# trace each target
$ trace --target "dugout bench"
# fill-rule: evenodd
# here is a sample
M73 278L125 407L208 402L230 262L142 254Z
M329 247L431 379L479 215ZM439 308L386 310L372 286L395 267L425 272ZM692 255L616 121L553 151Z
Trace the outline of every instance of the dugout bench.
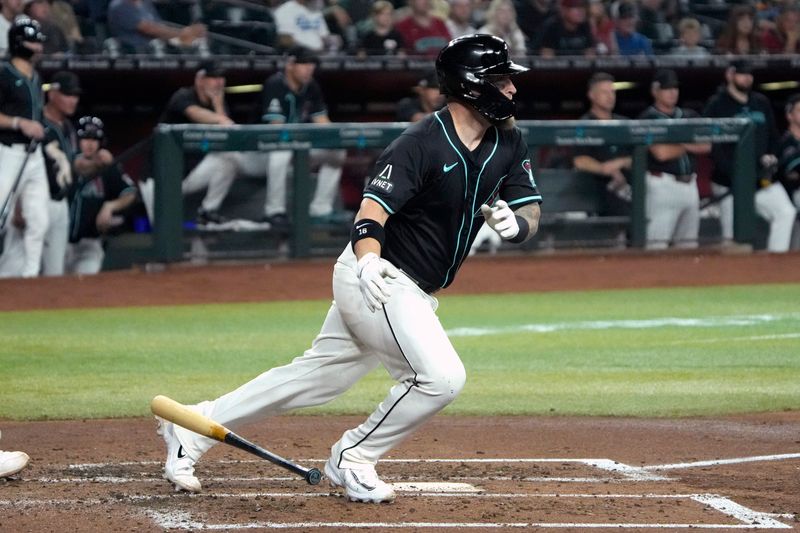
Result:
M561 224L615 224L626 223L630 246L642 248L645 244L645 193L644 178L648 145L660 143L703 142L736 143L733 183L734 207L734 237L737 242L752 244L755 233L755 167L753 125L748 119L737 118L719 119L697 119L602 121L520 121L518 125L531 149L533 169L538 169L534 148L545 146L568 147L612 144L633 146L631 215L627 221L597 215L592 199L579 176L570 172L553 173L541 171L543 192L545 197L543 227ZM288 245L289 256L297 258L310 257L312 245L308 207L311 195L307 152L312 148L384 148L406 128L406 123L337 123L328 125L309 125L305 124L212 126L190 124L178 125L159 124L154 133L153 169L155 184L153 239L148 259L157 262L181 261L184 257L182 180L184 175L183 156L185 152L294 150L293 192L290 209L293 226ZM587 216L555 216L573 211L584 212Z

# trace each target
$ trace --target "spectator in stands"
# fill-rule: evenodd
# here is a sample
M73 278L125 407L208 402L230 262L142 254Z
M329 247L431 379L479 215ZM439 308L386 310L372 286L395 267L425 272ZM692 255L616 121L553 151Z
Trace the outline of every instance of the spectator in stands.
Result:
M615 24L611 18L605 3L601 0L590 0L588 10L588 18L591 29L596 45L597 54L602 56L617 55L618 51L616 40L614 33Z
M8 32L15 18L23 12L23 0L0 0L0 57L5 56L8 48Z
M678 144L657 144L649 147L646 177L646 248L651 249L665 249L671 244L680 248L697 248L700 215L699 208L699 192L696 184L695 155L709 153L711 149L710 143L682 143ZM655 73L651 87L653 104L640 114L639 119L660 119L691 118L697 116L693 111L678 107L679 83L676 73L672 70L660 70Z
M476 29L472 24L472 15L473 11L472 4L472 0L449 0L450 10L449 15L446 21L447 28L452 38L478 33Z
M709 101L703 114L710 118L733 117L749 118L755 125L755 153L758 179L756 187L755 202L756 212L771 224L767 247L770 252L785 252L789 249L796 211L784 187L778 182L773 182L773 175L777 165L778 135L770 101L763 95L752 90L754 80L751 66L746 60L735 59L725 71L725 81L718 91ZM712 189L716 197L720 197L720 219L724 241L731 242L733 238L733 198L729 195L734 167L734 145L729 143L718 143L713 146L712 155L714 166Z
M33 19L38 21L46 38L44 45L44 54L48 55L59 54L65 54L70 52L70 44L66 37L59 27L53 22L51 12L51 7L48 0L24 0L24 13Z
M195 74L193 86L180 88L173 94L158 122L174 124L194 123L198 124L233 125L225 100L225 92L226 79L224 70L214 61L206 61L200 65ZM182 182L182 194L191 194L205 189L206 193L198 210L196 220L199 225L220 224L228 221L218 212L236 176L246 165L247 154L243 152L214 152L206 155ZM141 185L143 199L150 215L152 214L152 182L149 180Z
M784 5L775 23L775 27L766 29L762 35L762 41L765 51L771 54L795 54L800 52L800 6L790 3Z
M435 16L432 12L431 0L407 0L410 8L410 15L397 22L395 27L402 37L409 54L422 55L434 58L444 46L450 41L451 37L446 25L442 19Z
M69 240L65 263L65 272L79 274L96 274L101 270L104 257L104 238L124 223L123 213L138 199L135 186L119 164L114 163L112 154L101 146L106 139L104 124L98 117L84 116L78 122L79 153L76 158L74 166L76 175L70 194L70 217Z
M615 19L615 38L619 55L628 56L649 56L653 55L652 45L649 39L642 34L636 31L637 17L636 9L635 5L629 2L623 2L618 5L617 13Z
M435 72L430 72L418 81L414 88L415 96L404 98L398 102L395 120L402 122L416 122L420 120L430 113L442 107L444 103L444 97L440 94L439 87L438 78Z
M777 153L778 159L776 176L781 182L792 199L795 206L800 210L800 94L795 94L789 97L785 106L785 112L787 123L787 130L780 141Z
M274 15L278 37L278 46L284 50L296 46L302 46L317 53L321 53L330 48L336 48L328 26L325 20L323 12L319 9L317 2L310 0L289 0L275 9Z
M51 20L61 31L67 39L71 50L82 50L86 41L83 35L76 15L71 4L64 0L53 0L51 3Z
M514 0L517 13L517 21L520 28L526 36L526 42L528 53L539 54L541 32L544 22L549 18L557 14L554 0Z
M756 28L753 7L748 5L738 5L731 8L727 22L716 42L715 53L720 54L745 55L754 55L762 52L761 38Z
M393 20L394 8L390 1L384 0L378 0L372 5L371 20L371 28L361 37L358 47L359 53L363 55L392 55L405 53L403 38L395 28Z
M589 174L596 179L602 190L597 192L604 198L602 215L628 215L630 211L631 190L627 175L630 170L632 161L630 145L603 145L595 147L576 147L573 163L575 169ZM579 118L583 120L623 120L628 118L614 113L616 102L615 78L604 71L593 74L588 83L587 96L590 103L590 110Z
M321 88L313 77L318 61L317 55L305 48L295 47L288 51L284 71L273 74L265 83L262 93L262 111L261 122L271 124L304 123L326 124L330 123ZM320 165L315 193L309 208L312 223L322 224L343 222L347 220L347 215L334 211L334 205L339 193L339 184L347 151L340 149L312 149L310 153L311 163ZM267 175L267 189L264 220L280 230L287 229L289 222L286 209L286 195L288 172L293 155L291 151L269 151Z
M639 22L638 31L650 40L653 45L658 49L671 48L674 33L665 13L666 9L664 0L641 0L638 11Z
M582 55L592 57L596 55L594 39L587 18L587 0L560 0L560 6L558 14L547 19L543 25L540 46L540 56L545 57L551 57L569 55Z
M679 56L705 57L710 55L710 51L700 44L702 37L702 31L700 22L696 19L691 17L682 18L678 25L679 37L680 45L672 49L669 54Z
M487 12L486 24L479 29L477 33L493 35L501 38L507 43L510 55L526 55L525 36L517 24L516 16L516 12L511 0L492 0Z
M198 41L203 42L207 34L206 26L198 23L183 27L176 27L163 21L158 13L151 0L112 0L108 9L108 23L110 34L121 42L122 46L136 53L147 53L149 43L154 39L159 39L179 48L189 48L197 45Z

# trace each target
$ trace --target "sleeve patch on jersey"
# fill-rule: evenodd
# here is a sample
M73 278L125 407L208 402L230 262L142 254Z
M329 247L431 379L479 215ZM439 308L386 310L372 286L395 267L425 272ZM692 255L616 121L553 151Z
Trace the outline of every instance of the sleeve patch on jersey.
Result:
M370 183L370 187L377 188L387 193L391 193L394 187L393 183L384 179L379 178L381 177L375 177Z
M523 169L528 175L531 184L535 189L536 185L535 180L534 180L532 172L532 167L531 163L529 159L527 159L522 161L522 167Z

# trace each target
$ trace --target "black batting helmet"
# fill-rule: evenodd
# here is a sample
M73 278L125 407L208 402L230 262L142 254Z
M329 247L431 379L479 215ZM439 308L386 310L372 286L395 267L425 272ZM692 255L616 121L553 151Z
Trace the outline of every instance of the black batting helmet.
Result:
M516 108L514 102L503 94L492 82L492 78L503 78L530 70L509 60L508 47L504 40L495 36L483 34L476 34L460 37L453 40L441 50L436 61L436 67L441 93L460 99L494 122L505 120L513 116Z
M79 119L78 123L77 136L81 139L94 139L102 141L105 139L104 124L100 118L93 116L84 116Z
M9 52L11 57L19 57L25 59L29 59L35 54L32 50L26 47L23 43L43 43L46 39L45 35L41 32L41 27L38 21L24 16L18 16L8 30L8 44Z

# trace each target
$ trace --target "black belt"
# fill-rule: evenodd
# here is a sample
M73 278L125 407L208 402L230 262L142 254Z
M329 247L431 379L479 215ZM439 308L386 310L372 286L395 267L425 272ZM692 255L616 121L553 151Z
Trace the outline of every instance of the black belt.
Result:
M677 181L683 183L687 183L691 182L694 177L694 174L680 175L676 175L659 171L648 171L652 176L657 177L671 177Z

